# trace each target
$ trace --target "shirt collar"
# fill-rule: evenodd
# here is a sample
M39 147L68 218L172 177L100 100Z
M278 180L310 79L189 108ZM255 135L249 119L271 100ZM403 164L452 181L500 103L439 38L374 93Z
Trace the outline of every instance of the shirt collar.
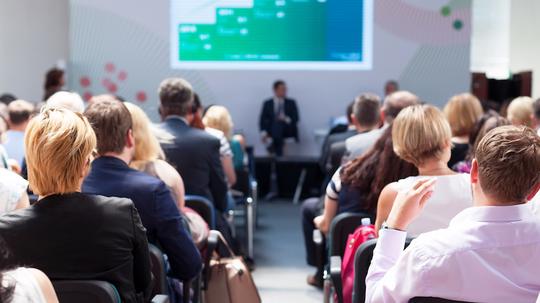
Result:
M186 125L190 125L189 124L186 118L183 117L178 115L170 115L168 116L167 116L165 120L179 120L183 121Z
M533 215L529 204L522 204L521 205L503 206L481 206L468 208L462 211L451 220L450 226L455 226L471 222L480 222L493 223L497 222L499 223L521 221L531 219Z

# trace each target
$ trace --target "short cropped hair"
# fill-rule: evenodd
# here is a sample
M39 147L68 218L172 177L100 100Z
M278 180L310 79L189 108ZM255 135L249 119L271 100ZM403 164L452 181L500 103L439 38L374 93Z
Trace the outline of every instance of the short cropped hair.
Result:
M23 123L28 121L34 113L35 107L32 103L22 100L15 100L8 105L9 121L12 125L19 125Z
M279 88L280 86L285 85L286 85L285 81L281 80L276 80L273 84L273 89L275 90Z
M429 105L415 105L403 109L394 121L392 137L395 153L401 158L406 161L412 163L417 167L422 164L427 160L435 158L441 159L446 147L451 144L451 130L449 125L442 112L436 107Z
M96 137L92 128L87 119L79 113L75 113L69 110L61 108L45 108L42 112L31 120L27 128L25 138L26 161L28 170L28 178L32 191L41 196L53 194L62 194L79 191L81 179L89 165L90 157L96 145Z
M453 136L469 136L471 133L476 123L483 113L482 105L477 97L469 93L465 93L457 95L450 98L444 109L444 113L450 125Z
M409 106L413 105L420 104L420 99L414 94L408 91L398 91L386 96L384 101L383 108L383 114L384 112L386 122L390 123L397 117L401 110Z
M229 139L231 139L234 125L230 114L226 107L217 105L212 105L214 106L209 107L206 112L203 118L203 123L208 127L212 128L217 129L223 132L225 136Z
M54 94L46 100L47 106L52 107L56 107L65 108L74 112L83 113L85 108L83 99L81 98L79 94L71 92L63 91L59 91Z
M540 181L540 138L532 129L522 126L502 126L492 130L485 135L478 145L476 152L476 159L478 163L479 181L483 192L497 201L510 204L522 203L526 202L526 198Z
M183 117L192 112L192 106L194 97L193 88L189 82L181 78L169 78L162 81L159 86L158 92L160 100L161 108L169 115L173 114L178 115Z
M532 98L528 97L518 97L513 100L508 107L507 112L507 117L513 125L519 126L520 125L531 127L533 126L532 120L534 113L533 106L534 102Z
M353 109L353 114L359 125L365 127L372 127L378 125L381 121L380 116L381 100L377 95L369 93L365 93L355 98Z
M128 132L132 129L132 120L130 112L123 103L111 95L102 95L89 105L84 114L88 119L94 129L97 139L97 150L98 154L103 155L110 152L115 153L121 153L126 145L126 140Z

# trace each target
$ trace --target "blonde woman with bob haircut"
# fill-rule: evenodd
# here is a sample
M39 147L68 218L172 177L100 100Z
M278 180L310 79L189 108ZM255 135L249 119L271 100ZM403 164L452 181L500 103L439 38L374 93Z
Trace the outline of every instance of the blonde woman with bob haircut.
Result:
M469 93L464 93L451 97L444 108L444 113L450 125L452 133L452 140L453 146L451 150L451 157L448 164L449 167L453 167L458 162L465 160L469 149L469 138L477 122L483 114L483 109L479 100L473 95Z
M27 128L25 139L26 157L30 187L39 197L38 202L28 208L15 211L0 217L0 237L4 238L11 252L10 263L15 264L30 264L43 270L49 278L66 280L91 279L107 281L115 286L119 293L122 302L135 302L148 301L151 293L151 280L148 247L146 233L136 209L130 199L100 196L81 193L81 185L89 169L96 143L96 136L87 119L80 114L66 109L45 107L41 113L31 120Z
M416 181L431 177L437 177L437 182L432 197L420 216L410 227L408 231L412 235L416 236L421 233L447 227L451 219L458 213L468 207L472 206L472 196L470 184L470 178L468 174L457 174L448 168L447 164L450 157L452 131L442 112L438 108L429 105L417 105L403 109L394 121L392 138L394 151L402 159L415 165L418 169L420 175L403 179L385 186L379 197L376 224L377 230L382 227L389 214L398 193L407 191L413 187Z

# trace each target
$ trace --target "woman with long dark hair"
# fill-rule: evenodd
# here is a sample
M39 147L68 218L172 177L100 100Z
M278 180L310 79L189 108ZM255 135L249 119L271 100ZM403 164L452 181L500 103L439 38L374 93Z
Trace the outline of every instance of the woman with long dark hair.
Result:
M323 214L315 217L321 211L314 205L319 203L318 199L306 201L302 207L303 225L308 264L315 266L314 247L312 240L313 229L317 228L326 234L334 217L340 213L349 212L361 212L371 217L375 216L379 194L386 185L403 178L417 175L418 171L413 165L401 159L394 153L392 139L392 126L389 126L370 150L337 170L328 185L324 202ZM315 286L322 286L322 273L318 272L313 276L308 276L308 283Z

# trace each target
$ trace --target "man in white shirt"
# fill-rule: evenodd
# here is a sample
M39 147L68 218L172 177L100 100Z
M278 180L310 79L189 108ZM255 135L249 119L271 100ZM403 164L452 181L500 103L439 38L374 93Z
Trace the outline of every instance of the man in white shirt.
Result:
M451 222L448 228L422 234L403 252L407 226L418 216L433 191L436 179L425 179L418 182L411 191L399 193L386 223L379 233L379 238L366 280L366 302L406 302L415 297L433 297L470 302L536 302L540 288L540 220L534 216L526 202L534 196L540 187L540 139L533 130L524 127L504 126L490 131L479 144L476 153L476 159L472 162L471 180L475 206L460 212Z
M23 160L25 155L24 150L24 136L25 130L35 109L34 105L32 103L22 100L17 100L12 102L8 105L9 119L8 123L9 125L9 129L6 133L6 139L4 146L10 159L15 159L18 165L22 165Z

